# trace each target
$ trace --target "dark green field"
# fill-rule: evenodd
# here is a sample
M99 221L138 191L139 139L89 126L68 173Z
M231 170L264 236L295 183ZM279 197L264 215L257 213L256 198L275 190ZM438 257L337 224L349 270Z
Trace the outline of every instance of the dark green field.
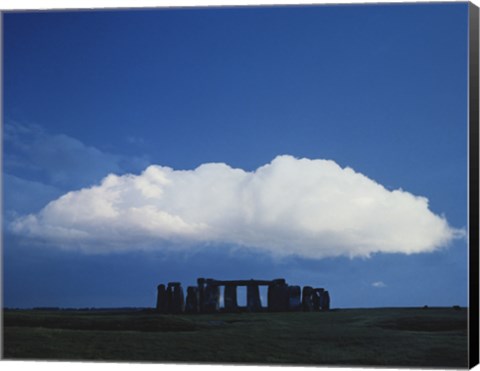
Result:
M467 309L439 308L420 309L410 308L385 308L381 309L347 309L308 313L252 313L201 315L162 315L149 311L61 311L3 310L4 321L3 358L8 359L91 360L153 362L286 364L345 365L443 367L467 368Z

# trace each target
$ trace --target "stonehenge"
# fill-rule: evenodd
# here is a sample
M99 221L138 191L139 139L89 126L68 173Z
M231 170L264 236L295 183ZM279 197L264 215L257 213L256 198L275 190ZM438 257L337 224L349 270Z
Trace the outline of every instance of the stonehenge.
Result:
M197 278L197 286L187 286L186 299L180 282L170 282L166 285L160 283L157 288L156 312L163 314L176 314L185 313L190 314L227 312L231 313L240 312L271 312L304 311L309 312L328 311L330 307L330 293L323 288L314 288L310 286L304 286L288 285L284 279L264 280L221 280ZM240 306L238 302L237 289L239 287L246 287L246 306ZM262 303L260 292L260 286L267 286L267 295L266 302ZM223 287L223 308L221 304L221 287Z

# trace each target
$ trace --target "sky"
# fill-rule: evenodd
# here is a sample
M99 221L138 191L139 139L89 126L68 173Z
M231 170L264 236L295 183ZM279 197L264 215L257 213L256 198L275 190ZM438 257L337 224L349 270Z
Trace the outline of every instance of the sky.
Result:
M224 279L286 279L289 284L323 287L330 291L332 307L446 306L467 304L467 67L468 3L168 9L117 11L47 12L11 12L3 15L3 291L4 307L154 307L157 284L175 281L194 286L197 277Z

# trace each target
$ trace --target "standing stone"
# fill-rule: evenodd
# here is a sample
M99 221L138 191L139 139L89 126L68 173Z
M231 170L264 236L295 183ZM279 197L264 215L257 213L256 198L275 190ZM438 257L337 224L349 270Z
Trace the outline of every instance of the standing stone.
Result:
M322 302L324 293L324 289L322 288L316 288L315 290L314 288L313 301L313 307L314 311L320 311L323 305Z
M189 286L187 289L187 294L186 298L185 311L187 313L199 313L199 297L198 288L194 286Z
M324 291L323 299L322 302L323 302L322 309L323 311L327 311L330 310L330 296L328 291Z
M167 295L166 288L164 284L160 284L157 288L157 299L156 308L157 312L163 313L167 313Z
M312 310L315 311L319 311L320 309L320 296L317 290L315 289L313 289L312 296Z
M178 314L179 313L183 313L185 309L185 302L183 289L181 285L176 285L175 287L174 285L173 298L174 307L173 309L174 313Z
M167 313L171 314L173 309L173 288L169 283L166 289L166 303L167 301L166 309L166 313Z
M247 310L251 312L260 312L262 308L261 303L259 289L258 285L254 284L251 284L247 285Z
M234 312L238 311L237 296L237 286L233 285L226 285L224 289L224 303L225 311L230 312Z
M220 294L220 289L218 285L212 284L207 282L205 289L204 306L204 311L207 313L213 313L218 312L220 305L219 306Z
M289 305L289 292L288 285L286 285L284 280L275 280L272 285L269 285L268 290L268 307L269 311L276 312L288 311Z
M303 311L310 312L308 311L313 311L313 288L309 286L304 286L302 292L302 303Z
M183 313L185 308L184 296L183 289L180 283L178 282L171 282L167 285L170 290L171 294L169 313L176 314Z
M199 309L200 313L206 312L205 311L205 279L203 278L199 278L197 279L198 291Z
M299 286L288 286L288 292L289 300L288 309L291 311L297 311L301 310L302 306L301 299L301 290Z

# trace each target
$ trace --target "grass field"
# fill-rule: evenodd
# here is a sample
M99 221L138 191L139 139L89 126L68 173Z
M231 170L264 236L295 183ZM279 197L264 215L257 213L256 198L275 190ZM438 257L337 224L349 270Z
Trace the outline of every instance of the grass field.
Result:
M149 311L60 311L4 310L4 341L3 358L10 359L89 360L155 362L215 363L325 365L350 365L441 367L467 368L467 309L455 310L451 308L383 308L379 309L344 309L327 312L297 313L251 313L203 315L162 315Z

